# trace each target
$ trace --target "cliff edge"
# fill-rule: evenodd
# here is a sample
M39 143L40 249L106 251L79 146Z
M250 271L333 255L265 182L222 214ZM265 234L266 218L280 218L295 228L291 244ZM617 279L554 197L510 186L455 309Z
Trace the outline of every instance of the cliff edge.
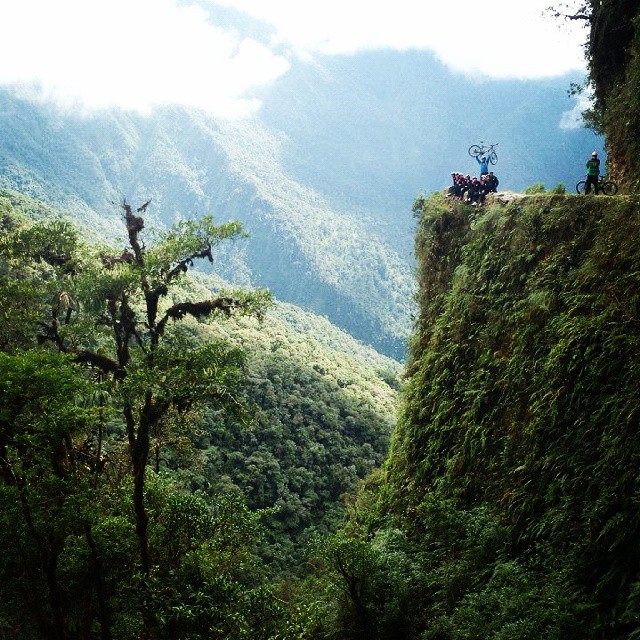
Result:
M386 467L369 480L351 507L351 535L369 544L369 580L378 586L352 610L362 629L378 629L372 637L430 639L633 638L640 628L640 383L640 198L545 195L491 201L482 209L454 203L438 194L423 202L417 239L420 311L411 348L403 406Z

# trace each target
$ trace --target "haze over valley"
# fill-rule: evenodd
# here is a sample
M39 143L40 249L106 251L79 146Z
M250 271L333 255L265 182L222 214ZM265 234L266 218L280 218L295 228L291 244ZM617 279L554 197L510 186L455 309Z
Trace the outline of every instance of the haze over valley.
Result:
M311 61L295 60L288 71L269 85L252 91L261 106L251 115L233 119L216 117L194 108L164 105L146 114L114 108L88 112L25 97L25 91L8 87L0 93L0 185L46 201L69 213L79 225L109 242L116 241L120 199L134 203L153 198L150 223L163 225L212 212L218 220L241 220L251 237L218 259L214 269L233 283L271 288L276 297L327 317L337 325L386 354L402 360L413 311L413 198L448 186L451 171L476 172L475 161L465 153L469 145L482 140L498 143L500 188L518 191L533 183L572 185L581 175L582 158L602 141L575 120L576 102L566 94L574 75L538 80L501 80L452 72L427 51L375 52L316 57Z

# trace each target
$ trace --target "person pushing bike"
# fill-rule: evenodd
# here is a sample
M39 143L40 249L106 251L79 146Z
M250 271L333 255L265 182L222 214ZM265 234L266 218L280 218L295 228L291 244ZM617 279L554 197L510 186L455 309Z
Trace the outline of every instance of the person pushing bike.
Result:
M595 195L598 195L599 191L600 160L596 151L591 154L591 158L586 163L587 172L585 190L585 194L590 194L592 184L595 190Z

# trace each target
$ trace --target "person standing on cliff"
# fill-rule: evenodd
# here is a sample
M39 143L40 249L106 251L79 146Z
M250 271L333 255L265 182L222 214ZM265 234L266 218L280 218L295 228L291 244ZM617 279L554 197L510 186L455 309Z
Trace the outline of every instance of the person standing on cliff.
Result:
M591 186L593 185L595 190L595 195L598 195L599 189L598 181L600 173L600 160L596 151L591 154L591 158L586 163L587 172L585 190L585 194L589 194L591 190Z
M480 167L480 176L489 175L489 158L487 154L482 154L482 156L476 156L476 159Z

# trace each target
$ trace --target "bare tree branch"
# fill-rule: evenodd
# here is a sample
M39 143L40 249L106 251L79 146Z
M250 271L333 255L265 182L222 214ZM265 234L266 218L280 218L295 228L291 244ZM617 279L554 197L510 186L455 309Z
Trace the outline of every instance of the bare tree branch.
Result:
M553 6L547 7L546 11L550 13L555 18L562 18L566 20L576 21L579 20L592 22L593 17L588 3L582 3L573 11L571 11L569 5L560 5L560 8Z
M163 334L167 323L170 319L178 320L187 315L197 318L205 317L217 310L221 311L227 315L244 304L230 297L220 297L212 300L200 302L182 302L171 307L166 311L164 316L158 323L156 329L156 341Z
M138 206L137 212L140 213L144 213L151 202L153 200L150 198L149 200L139 207Z

